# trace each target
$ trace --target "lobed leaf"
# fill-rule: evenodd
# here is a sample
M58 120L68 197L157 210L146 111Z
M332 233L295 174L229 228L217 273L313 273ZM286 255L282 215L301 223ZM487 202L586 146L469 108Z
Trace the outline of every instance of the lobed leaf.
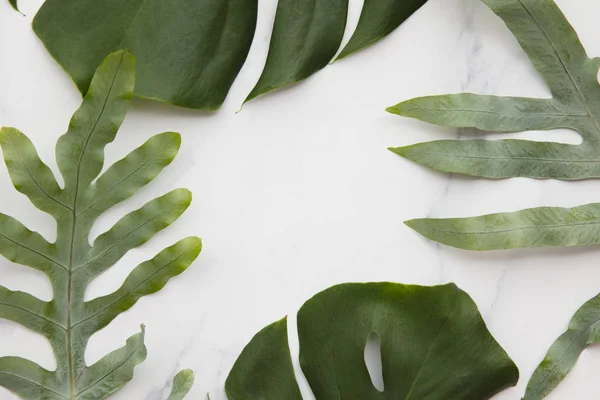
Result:
M597 157L600 140L600 86L597 79L600 59L589 59L575 32L553 0L483 0L489 7L503 19L550 88L553 98L540 99L487 96L466 93L454 95L434 96L413 99L388 108L388 112L443 126L459 128L469 127L491 132L513 132L567 128L579 132L583 138L583 144L576 146L525 141L439 141L392 149L397 154L435 170L491 178L527 177L542 179L576 180L600 177Z
M192 370L181 370L175 377L173 383L172 390L168 399L166 400L183 400L187 395L191 389L193 385L194 381L194 374Z
M581 307L576 313L570 322L568 330L556 340L541 363L534 372L528 384L524 400L539 400L545 397L558 386L575 365L580 355L587 347L600 342L599 330L600 326L600 296L596 296Z
M135 82L135 62L131 53L120 51L108 56L98 69L80 108L71 120L68 131L57 143L57 163L66 183L64 189L60 188L48 167L41 162L31 142L19 131L8 127L0 131L0 143L14 186L30 198L34 205L55 217L58 229L57 241L53 245L12 218L0 213L0 254L12 261L40 270L49 276L54 292L53 301L44 302L26 293L14 292L0 286L0 318L11 320L45 336L49 340L57 360L57 371L47 371L26 360L10 357L0 358L0 384L22 397L34 399L97 400L106 398L132 379L135 366L145 360L144 331L131 337L123 348L116 350L90 367L85 363L85 351L90 337L132 306L142 297L160 291L170 279L185 271L200 253L201 243L199 238L184 239L133 270L121 288L112 294L84 303L85 290L93 279L111 267L129 251L143 244L180 217L191 203L191 193L184 189L175 190L149 202L141 208L125 216L108 231L97 238L92 247L89 243L90 231L97 217L113 206L127 199L152 180L173 160L180 146L180 134L169 132L156 136L108 169L99 177L104 165L104 148L113 141L129 107Z
M122 48L127 48L136 56L139 66L138 82L135 89L135 95L190 108L212 110L220 108L248 55L255 31L258 13L258 0L197 1L183 0L164 2L156 0L108 1L79 0L47 0L34 19L33 28L50 53L69 74L83 94L87 93L93 73L100 62L109 54ZM246 102L281 86L305 79L328 64L340 47L345 29L348 11L348 0L279 0L271 42L265 68L256 86L248 96ZM427 0L366 0L357 29L339 59L374 43L389 34L416 11Z
M487 399L508 386L515 385L518 379L518 369L489 333L472 299L453 284L430 288L386 283L339 285L320 293L304 304L298 313L298 331L300 343L300 364L317 399L325 400L334 399ZM254 337L236 362L227 380L226 390L229 400L253 398L270 399L301 399L294 375L287 339L287 326L285 319L266 328ZM381 338L382 367L385 390L381 392L373 386L364 358L365 347L372 332Z

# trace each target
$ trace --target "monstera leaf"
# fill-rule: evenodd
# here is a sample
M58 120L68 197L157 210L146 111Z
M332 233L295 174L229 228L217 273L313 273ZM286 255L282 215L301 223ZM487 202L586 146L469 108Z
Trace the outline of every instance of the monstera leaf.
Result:
M317 399L382 399L479 400L486 399L518 381L518 370L512 361L489 333L472 299L453 284L431 288L387 283L345 284L328 289L305 303L298 313L298 330L300 345L300 364ZM302 400L288 345L287 320L283 319L265 328L254 337L237 360L226 382L226 390L229 400L261 399L266 400ZM374 332L381 340L382 366L385 389L381 392L373 385L365 360L365 347L369 338Z
M600 161L596 158L600 148L600 88L597 77L600 59L589 59L575 32L553 0L483 0L487 5L504 20L550 88L553 97L549 99L515 98L464 94L426 97L410 100L389 108L390 112L447 127L470 127L492 132L511 132L568 128L579 132L583 138L582 145L576 145L520 140L444 140L391 149L399 155L439 171L497 179L520 177L543 179L577 180L600 177ZM591 204L571 209L557 208L539 208L513 213L462 219L422 219L409 221L408 225L430 239L455 247L472 250L490 250L525 247L590 245L600 243L600 204Z
M220 108L247 57L254 34L257 21L257 0L178 0L166 2L157 0L107 1L82 0L46 0L33 22L34 29L49 51L71 76L83 94L87 92L95 68L107 54L127 47L136 57L139 71L135 95L190 108L212 110ZM263 74L247 101L281 86L304 79L327 65L340 47L348 13L348 0L279 0L269 54ZM356 52L389 34L426 2L426 0L366 0L357 30L341 54L340 58Z
M53 287L54 297L50 302L0 286L0 317L17 323L46 337L52 346L57 362L57 370L49 371L27 360L15 357L0 357L0 384L24 399L48 400L69 399L103 399L120 388L132 378L135 366L145 360L144 329L128 339L125 346L109 354L93 365L86 365L84 354L90 337L132 306L143 296L158 292L172 278L186 270L201 252L201 239L191 237L180 241L134 269L119 289L111 294L84 302L85 290L89 283L112 266L130 250L143 244L178 218L190 205L191 193L184 189L174 190L124 217L90 245L89 236L94 221L107 210L130 197L152 180L173 160L180 146L180 134L168 132L156 136L102 173L105 146L113 141L129 107L135 80L135 62L131 54L122 51L111 55L100 65L80 108L73 117L67 133L60 138L56 146L57 163L64 180L64 188L60 187L51 171L39 158L30 140L15 128L3 128L0 132L0 143L10 175L16 189L27 196L36 207L55 218L58 230L56 243L51 243L13 218L0 213L0 253L9 260L46 273Z

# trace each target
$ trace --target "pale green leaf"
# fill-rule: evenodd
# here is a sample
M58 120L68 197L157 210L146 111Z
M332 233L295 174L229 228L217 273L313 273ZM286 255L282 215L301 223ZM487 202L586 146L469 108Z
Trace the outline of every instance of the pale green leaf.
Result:
M14 186L28 196L34 205L55 217L58 227L57 242L51 244L13 218L0 214L0 254L12 261L37 269L47 274L53 287L54 297L51 302L44 302L26 293L14 292L0 286L0 318L11 320L45 336L53 348L57 362L57 371L47 371L26 360L10 357L0 358L0 384L25 399L101 400L115 392L133 377L134 367L145 359L144 332L132 336L124 347L108 355L92 366L86 366L85 351L90 337L132 306L142 297L159 291L172 278L183 272L197 257L201 249L200 238L188 238L163 251L153 259L135 268L120 289L109 295L84 303L85 290L94 278L112 266L128 252L146 242L177 219L190 206L191 194L186 189L178 189L151 201L141 208L125 216L90 246L89 239L91 229L96 218L113 206L127 199L153 179L173 160L180 146L180 135L170 132L158 135L111 167L99 177L104 165L105 146L113 141L129 107L135 80L135 62L131 53L120 51L108 56L98 69L80 108L71 121L68 132L57 142L57 162L65 183L64 190L59 187L52 173L39 159L32 143L21 133L13 129L3 129L0 134L0 143Z
M184 272L198 256L202 247L200 239L193 237L189 237L164 250L153 259L141 264L132 271L125 281L122 287L113 293L84 303L81 312L74 313L72 322L74 331L80 332L84 337L105 327L118 315L132 307L141 297L155 293L162 289L170 279Z
M542 179L551 178L566 180L576 180L600 177L600 160L597 156L600 142L600 86L597 79L600 61L588 57L574 30L552 0L483 0L487 5L503 19L550 88L553 98L539 99L489 96L470 94L435 96L413 99L389 108L390 112L447 127L474 128L491 132L513 132L567 128L580 132L584 142L578 146L508 140L497 142L473 141L440 141L393 149L397 154L436 170L492 178L525 177Z
M62 218L64 214L72 211L71 207L66 203L61 190L52 172L40 159L32 143L27 137L17 130L12 128L1 128L0 133L0 145L2 149L4 159L14 186L20 192L26 195L36 207L58 219Z
M516 366L490 334L472 299L453 284L430 288L386 283L339 285L322 292L304 304L298 313L298 330L300 345L300 364L316 398L320 400L355 399L383 399L474 400L488 399L503 389L516 384L519 374ZM229 400L262 399L266 400L301 399L294 373L288 345L286 319L266 328L254 337L237 360L227 380L226 389ZM365 347L369 338L374 333L380 338L384 386L383 393L375 388L365 363Z
M42 236L35 232L31 231L18 221L13 218L0 213L0 255L13 262L33 268L43 272L50 276L63 276L68 267L58 260L58 256L55 245L48 243Z
M57 378L56 373L51 372L44 369L32 362L18 357L4 357L0 359L0 385L6 388L24 399L49 400L70 400L64 393L60 383Z
M122 258L127 252L145 243L180 217L191 204L191 193L185 189L177 189L148 203L141 208L125 216L108 231L97 238L87 255L80 264L74 265L72 269L74 277L78 278L92 279L99 275Z
M187 395L191 389L193 385L194 381L194 375L193 371L189 370L181 370L175 377L173 383L172 390L168 399L166 400L183 400Z
M12 291L0 285L0 318L18 323L31 330L50 338L65 330L67 321L54 310L54 306L50 303L42 301L26 293Z
M125 346L109 354L93 365L85 370L78 379L75 398L85 400L90 400L103 399L121 388L122 386L133 378L134 368L145 360L147 355L147 351L144 342L144 325L141 332L129 338Z
M556 340L541 363L535 371L528 384L524 400L541 400L557 387L575 365L581 353L588 347L600 342L600 295L590 300L579 309L571 320L567 331Z
M575 246L600 244L600 204L596 203L573 208L567 208L545 207L528 209L512 213L501 213L469 218L431 219L416 219L405 223L424 236L430 239L446 245L463 249L479 251L556 246Z

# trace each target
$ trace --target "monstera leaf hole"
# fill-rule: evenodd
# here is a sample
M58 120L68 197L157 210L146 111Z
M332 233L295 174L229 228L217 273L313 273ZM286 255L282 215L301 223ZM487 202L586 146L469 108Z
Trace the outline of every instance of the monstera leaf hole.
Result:
M517 383L519 375L517 367L487 329L476 305L468 295L452 284L434 287L424 287L383 282L363 284L352 283L335 286L316 295L302 306L296 316L296 333L288 332L288 317L266 327L255 335L239 356L226 381L227 400L261 399L266 400L305 400L373 399L484 400ZM299 363L302 370L300 374L293 367L295 355L287 342L297 333L299 340ZM300 388L304 384L296 379L301 375L305 376L312 392L304 394ZM385 376L385 391L382 383Z
M383 392L385 391L382 369L383 370L382 364L381 343L381 338L374 332L372 332L367 341L365 348L365 362L372 382L374 386L378 391Z

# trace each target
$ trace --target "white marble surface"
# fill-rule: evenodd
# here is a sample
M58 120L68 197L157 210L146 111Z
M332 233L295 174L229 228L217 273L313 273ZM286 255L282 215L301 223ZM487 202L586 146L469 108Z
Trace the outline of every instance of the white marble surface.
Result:
M86 356L90 363L117 348L145 322L149 357L136 371L134 380L113 398L163 400L176 370L191 367L197 376L190 399L202 399L209 391L213 400L225 400L224 381L240 350L259 329L289 313L292 317L299 306L315 293L337 283L353 281L391 281L429 285L454 281L475 299L492 333L520 366L522 379L517 387L499 394L496 399L520 399L529 377L553 341L565 328L575 309L600 291L599 248L471 253L442 247L423 239L402 224L405 219L428 216L467 216L542 205L569 206L600 201L600 181L571 183L518 179L496 182L436 174L399 158L385 148L440 138L454 138L462 134L386 114L385 107L418 95L466 91L489 94L549 96L547 89L508 30L479 0L431 0L415 17L380 44L327 68L307 81L250 103L239 114L234 114L260 74L266 53L276 0L261 0L258 30L248 61L221 111L213 115L136 100L116 142L108 147L108 162L116 161L153 134L168 130L181 131L185 144L174 164L148 188L104 216L93 230L97 236L124 214L174 187L189 187L196 197L185 217L143 247L128 254L117 266L93 282L87 295L90 299L116 290L133 267L183 236L200 235L205 249L193 267L158 294L144 299L92 339ZM26 19L11 11L6 0L0 1L0 125L18 127L33 139L43 159L55 172L54 145L81 101L74 85L47 53L33 33L29 24L42 0L22 1ZM574 371L548 399L599 399L600 350L586 350ZM10 322L0 321L0 354L27 357L50 369L56 364L45 340ZM12 188L3 164L0 170L0 208L51 240L55 237L53 221L32 206ZM556 0L578 31L591 56L600 56L600 2L593 0ZM45 276L0 259L0 282L12 290L25 290L47 301L53 295ZM570 131L518 134L522 137L577 143L580 137ZM353 0L348 34L357 21L361 0ZM15 398L0 388L0 399Z

